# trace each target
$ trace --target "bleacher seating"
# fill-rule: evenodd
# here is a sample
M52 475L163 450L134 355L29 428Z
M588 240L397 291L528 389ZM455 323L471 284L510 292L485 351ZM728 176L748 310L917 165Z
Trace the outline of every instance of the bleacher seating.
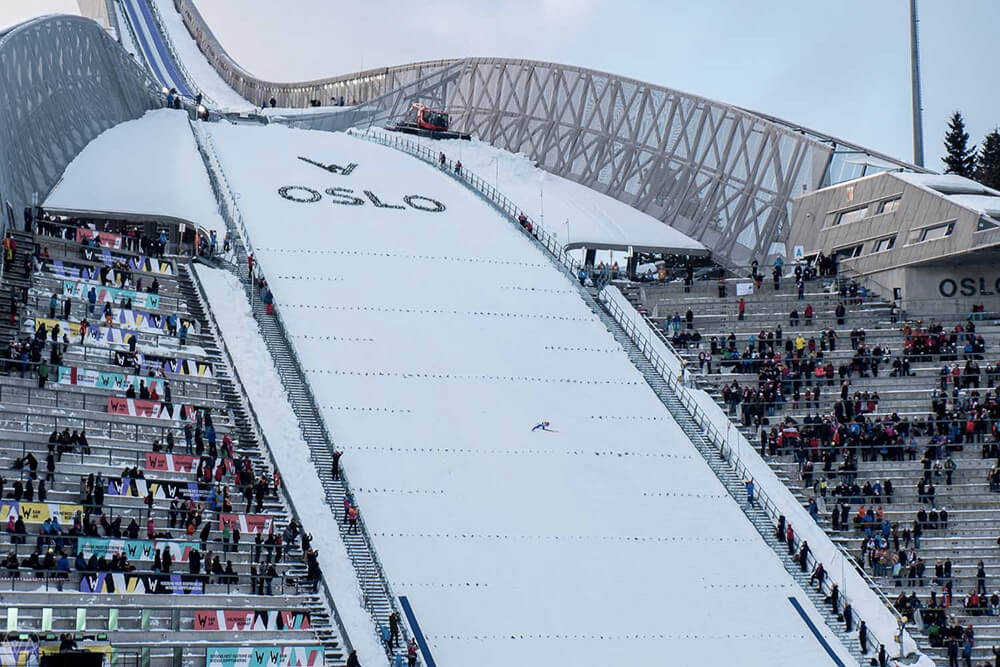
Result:
M999 589L1000 473L992 489L987 475L999 465L994 425L1000 417L999 381L993 363L1000 358L1000 326L983 312L971 322L951 316L908 320L891 302L849 288L849 283L829 277L806 281L801 299L793 279L785 278L777 291L768 278L750 294L736 296L737 284L752 282L746 278L693 282L688 288L680 282L614 283L684 359L693 379L730 411L731 418L807 508L814 502L817 522L858 561L900 611L911 619L909 628L928 653L945 665L948 655L942 641L927 636L954 626L971 627L974 638L973 663L994 659L993 646L1000 645L1000 594L994 610L990 599ZM799 377L786 345L795 351L797 335L804 336L802 360L822 356L823 377L817 379L813 365L802 364ZM977 589L977 565L984 562L986 601L982 609L965 609L968 596ZM933 353L918 354L913 341L924 340L934 325L940 325L942 346ZM858 423L859 439L832 440L839 419L846 429ZM978 428L964 445L950 441L963 438L970 411ZM933 499L926 488L922 498L917 486L926 475L934 483ZM887 522L887 550L877 549L882 527L879 515ZM861 506L875 510L871 523L859 522ZM908 558L893 576L893 562L902 550ZM960 369L942 383L942 365ZM783 330L780 342L767 340L779 324ZM950 584L950 606L938 614ZM726 354L731 335L735 338L735 354ZM833 352L827 343L831 329L836 333ZM811 322L805 322L805 305L813 307ZM870 362L881 357L875 376ZM742 318L738 315L741 297L746 307ZM827 363L832 364L833 378L826 377ZM750 344L758 355L744 354ZM843 320L835 311L844 303ZM852 451L854 464L843 465Z
M11 340L30 341L42 323L59 322L57 342L49 338L34 359L3 358L0 376L0 458L3 464L0 588L6 612L6 634L0 642L0 651L56 650L64 632L73 633L80 648L106 652L119 664L205 664L207 647L302 647L323 652L326 664L344 664L346 653L323 597L316 592L304 549L309 547L288 509L280 479L257 439L185 265L193 240L172 236L163 257L150 258L137 240L108 242L111 248L83 247L67 220L37 236L17 234L17 261L34 256L33 269L12 274L17 328L1 327L5 355ZM188 333L184 344L168 330L174 313ZM50 517L58 517L59 530L41 534ZM207 561L217 557L224 571L207 571ZM110 304L111 327L104 327L104 303ZM93 286L97 299L92 313L86 296ZM85 318L91 326L81 338L79 323ZM68 333L68 345L62 350L62 333ZM47 381L38 378L44 361ZM112 267L103 281L99 270ZM157 294L146 292L157 281ZM20 516L25 534L18 534Z

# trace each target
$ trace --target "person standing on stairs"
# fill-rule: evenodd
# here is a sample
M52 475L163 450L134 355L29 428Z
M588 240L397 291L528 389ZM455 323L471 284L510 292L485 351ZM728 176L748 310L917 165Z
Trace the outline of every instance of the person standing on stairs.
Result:
M753 508L754 504L754 492L755 490L753 478L752 477L746 481L745 485L746 489L748 506Z
M339 480L340 476L340 459L343 453L339 450L335 450L332 455L332 461L331 472L333 480Z
M867 634L867 627L866 623L863 619L860 623L858 634L859 643L861 650L862 655L867 655L867 643L868 639Z
M743 321L744 319L746 306L745 301L743 297L741 297L738 302L738 320Z

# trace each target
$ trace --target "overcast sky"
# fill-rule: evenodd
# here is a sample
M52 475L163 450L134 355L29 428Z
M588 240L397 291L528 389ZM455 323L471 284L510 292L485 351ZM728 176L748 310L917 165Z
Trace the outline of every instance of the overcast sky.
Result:
M581 65L636 78L768 113L902 158L911 160L908 0L769 1L725 0L421 0L195 0L216 34L237 60L257 76L281 80L319 78L377 66L467 55L521 57ZM926 165L941 170L942 139L951 110L962 110L975 142L1000 123L1000 82L995 45L1000 24L1000 0L920 0ZM75 0L0 0L0 26L31 14L74 7Z

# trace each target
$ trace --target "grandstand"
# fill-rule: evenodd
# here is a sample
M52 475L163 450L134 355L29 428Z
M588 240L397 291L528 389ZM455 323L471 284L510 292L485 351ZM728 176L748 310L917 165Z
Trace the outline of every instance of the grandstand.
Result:
M995 493L1000 492L1000 369L993 269L998 194L789 122L639 81L565 65L490 57L422 62L301 83L254 78L225 52L191 0L109 0L89 3L98 23L71 17L38 18L0 33L0 84L23 93L0 98L4 252L0 285L0 520L0 595L6 620L0 664L31 664L45 656L115 665L372 665L731 664L933 664L966 646L976 662L991 660L1000 641ZM412 141L380 130L419 100L445 110L473 142ZM66 91L49 105L33 104L42 89Z

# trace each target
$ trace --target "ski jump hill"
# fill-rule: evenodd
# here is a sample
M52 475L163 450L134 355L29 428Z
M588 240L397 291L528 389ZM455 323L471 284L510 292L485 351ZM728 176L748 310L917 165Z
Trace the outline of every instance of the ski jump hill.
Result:
M615 142L569 150L561 141L526 150L530 161L504 152L524 142L497 140L495 146L431 144L452 157L466 149L481 178L471 181L387 145L382 133L330 131L392 118L421 90L441 94L452 112L465 100L469 127L481 121L470 99L452 96L483 61L457 61L398 72L317 83L316 91L348 86L372 94L353 109L263 111L234 102L270 94L271 88L220 66L207 35L192 29L190 3L155 0L107 3L120 44L80 19L42 18L0 36L0 47L26 52L45 31L87 37L55 42L66 58L115 75L72 87L82 68L42 69L41 79L65 85L73 132L53 109L49 124L17 124L30 100L16 95L0 102L0 139L25 168L0 167L7 227L36 192L49 210L90 217L158 220L232 235L235 252L192 270L249 404L255 411L294 508L320 549L319 561L345 635L365 666L386 663L378 627L389 622L365 579L379 580L393 610L401 602L406 636L418 640L422 665L659 664L852 665L858 662L856 634L834 630L807 578L776 554L772 527L758 507L748 508L740 477L697 446L701 439L675 410L676 373L657 367L652 380L648 352L626 342L599 303L594 288L580 286L554 233L536 222L533 234L494 204L502 199L501 161L512 198L528 199L543 169L554 159L566 167L547 211L571 210L578 220L564 242L621 249L640 236L651 246L693 255L710 251L727 264L781 235L784 205L773 196L828 177L802 168L821 163L821 143L741 110L666 100L654 116L672 106L684 129L650 131L639 143L671 143L676 154L698 112L710 123L746 123L767 140L746 140L743 150L771 151L780 183L760 172L757 192L736 162L721 163L712 196L698 173L683 184L667 160L647 169L638 155L628 170L660 178L660 189L602 186L610 172L587 161ZM793 499L780 507L830 564L830 575L857 603L857 613L891 650L895 620L829 542ZM741 213L710 233L689 235L716 206ZM663 225L673 187L693 194L674 228ZM332 481L329 453L315 444L320 430L341 453L345 479ZM358 536L339 503L347 479L362 520ZM313 91L276 84L289 108ZM762 475L760 492L792 498L773 476ZM157 110L167 99L161 88L178 88L178 110ZM739 175L746 201L724 200ZM904 633L904 650L914 664L923 658ZM371 559L361 568L354 552L362 542ZM300 409L306 396L316 410L314 423ZM497 172L490 188L488 166L495 157Z
M437 664L525 664L643 664L665 655L681 663L721 664L735 654L748 664L829 664L831 660L788 598L799 598L821 627L816 613L596 315L585 305L572 281L526 234L444 173L399 152L339 133L214 125L207 129L238 199L257 261L271 288L328 426L337 440L368 526L397 594L409 597ZM301 158L352 168L346 176L323 169ZM834 636L826 636L839 655L849 658ZM554 431L531 430L545 419Z

